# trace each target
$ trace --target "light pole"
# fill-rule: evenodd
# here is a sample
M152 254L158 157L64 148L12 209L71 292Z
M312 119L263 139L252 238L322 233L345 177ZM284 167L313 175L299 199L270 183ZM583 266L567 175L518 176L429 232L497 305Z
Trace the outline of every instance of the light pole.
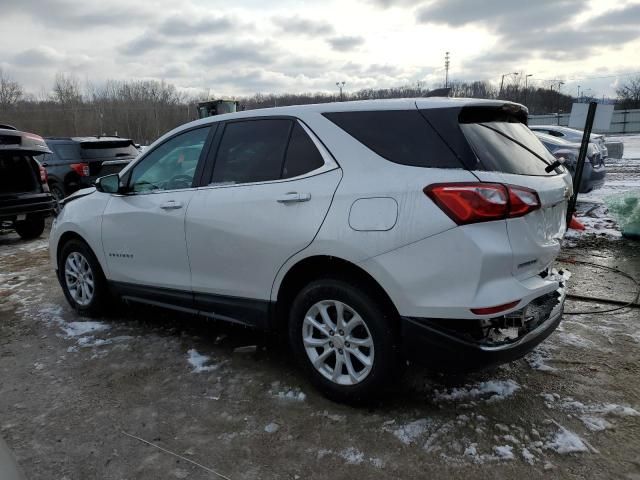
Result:
M502 96L504 80L505 76L516 75L518 75L518 72L514 72L510 73L502 74L501 81L499 96Z
M528 74L526 75L525 76L525 92L524 99L525 107L527 103L528 83L528 78L533 76L533 74Z
M576 97L579 102L580 96L580 85L578 85L577 88L577 97Z
M345 81L341 81L343 82L336 82L336 86L339 88L340 96L340 100L342 103L343 99L343 90L345 83Z

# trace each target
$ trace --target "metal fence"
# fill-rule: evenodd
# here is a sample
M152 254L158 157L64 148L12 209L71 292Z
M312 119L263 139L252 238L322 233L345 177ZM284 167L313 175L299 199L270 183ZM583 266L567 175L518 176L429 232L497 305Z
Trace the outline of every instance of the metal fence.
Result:
M615 110L614 112L609 130L604 131L594 129L594 132L601 133L615 134L636 133L640 133L640 109L632 110ZM553 125L568 126L569 123L570 113L564 113L560 114L529 115L529 125Z

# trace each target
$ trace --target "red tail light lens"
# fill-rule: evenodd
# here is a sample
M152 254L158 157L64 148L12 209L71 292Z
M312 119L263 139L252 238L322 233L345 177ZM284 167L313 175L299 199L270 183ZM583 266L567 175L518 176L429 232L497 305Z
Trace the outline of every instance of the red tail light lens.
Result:
M511 218L525 215L530 212L539 208L540 208L540 201L537 193L533 190L522 187L508 186L510 203L508 216Z
M86 163L75 163L70 165L70 166L78 175L82 177L86 177L90 175L89 169L89 165Z
M46 184L48 181L48 174L45 168L41 165L39 165L39 168L40 180L42 184Z
M540 207L539 199L536 192L527 188L491 183L452 183L450 184L436 184L425 187L424 193L433 201L458 225L462 225L522 216Z
M494 314L508 310L518 305L520 299L515 301L504 304L496 306L483 308L470 308L471 312L477 315L487 315Z

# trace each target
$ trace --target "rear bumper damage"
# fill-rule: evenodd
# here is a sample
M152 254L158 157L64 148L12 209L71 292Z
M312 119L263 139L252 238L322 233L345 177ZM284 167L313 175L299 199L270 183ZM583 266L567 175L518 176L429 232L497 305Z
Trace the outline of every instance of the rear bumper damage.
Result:
M517 360L532 350L552 333L561 322L566 294L566 281L569 276L568 272L554 273L559 282L559 288L552 292L538 297L521 309L503 316L485 320L473 320L431 319L408 317L402 317L402 336L404 353L409 360L426 365L442 371L463 371L476 370Z

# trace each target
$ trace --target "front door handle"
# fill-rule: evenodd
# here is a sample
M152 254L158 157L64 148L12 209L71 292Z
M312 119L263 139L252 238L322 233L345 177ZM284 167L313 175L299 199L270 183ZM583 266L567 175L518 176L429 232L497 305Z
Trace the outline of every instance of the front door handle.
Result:
M301 202L305 202L311 200L311 194L307 193L289 192L277 198L277 202L285 204L290 203Z
M183 207L183 203L174 200L170 200L160 205L161 210L162 209L167 210L179 209Z

